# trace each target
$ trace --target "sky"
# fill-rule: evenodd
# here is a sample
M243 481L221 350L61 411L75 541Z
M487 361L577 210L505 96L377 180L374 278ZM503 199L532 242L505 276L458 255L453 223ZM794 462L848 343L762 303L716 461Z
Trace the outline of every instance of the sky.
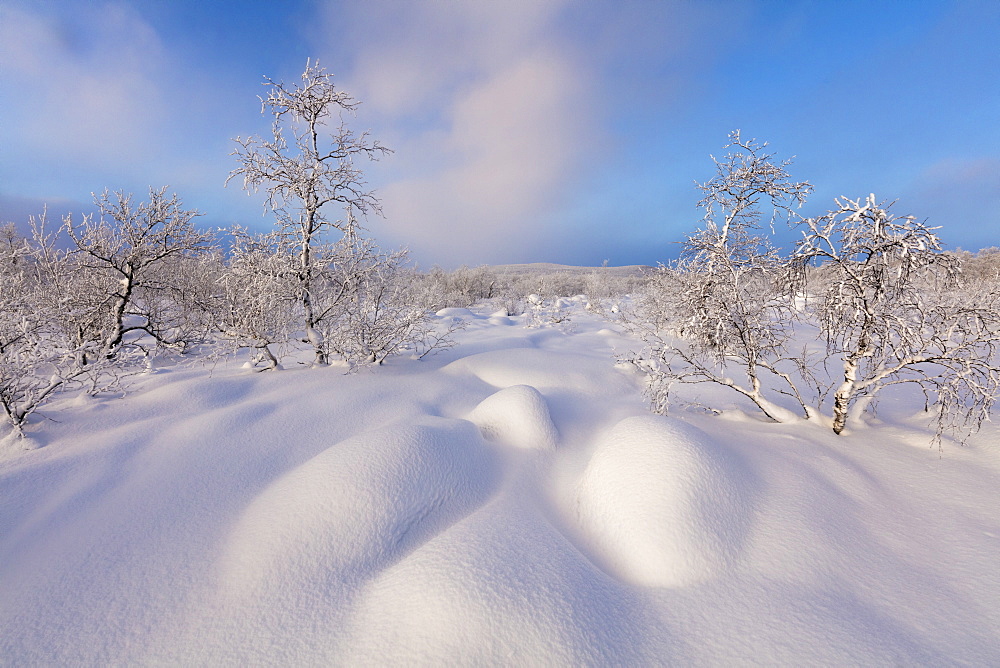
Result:
M406 246L420 267L542 262L584 265L654 264L676 257L680 242L700 225L697 183L710 179L731 129L767 142L778 158L794 158L791 175L816 187L802 214L815 216L833 207L834 196L864 197L871 192L936 227L947 248L1000 247L1000 1L765 1L515 0L498 1L308 0L250 3L225 0L45 1L0 0L0 220L22 226L47 205L50 219L91 210L92 194L106 188L141 194L168 184L207 228L240 224L263 232L274 225L261 200L225 178L235 166L233 137L267 134L271 123L260 110L263 77L294 83L311 58L362 104L346 121L395 150L393 154L363 167L385 215L366 220L366 229L386 247ZM778 229L779 243L795 233Z

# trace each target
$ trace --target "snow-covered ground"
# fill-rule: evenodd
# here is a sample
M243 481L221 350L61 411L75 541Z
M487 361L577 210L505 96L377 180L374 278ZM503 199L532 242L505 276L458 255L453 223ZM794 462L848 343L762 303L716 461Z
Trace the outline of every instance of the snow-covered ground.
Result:
M439 316L467 320L457 347L425 360L395 359L382 368L346 375L336 367L255 374L233 364L164 368L136 380L126 398L64 399L50 406L31 434L39 449L24 452L7 439L0 454L0 664L365 665L1000 665L1000 430L990 425L967 445L933 449L912 404L883 402L883 420L839 438L813 424L766 424L722 388L698 387L670 418L647 413L638 377L612 359L631 340L575 304L572 333L558 328L525 329L519 319L451 309ZM698 403L729 409L717 416L697 408Z

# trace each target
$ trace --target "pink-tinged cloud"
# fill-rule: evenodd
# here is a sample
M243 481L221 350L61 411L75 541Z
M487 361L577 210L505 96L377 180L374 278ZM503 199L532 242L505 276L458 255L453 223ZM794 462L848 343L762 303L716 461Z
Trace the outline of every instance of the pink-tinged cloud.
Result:
M554 25L561 3L392 3L398 14L365 2L364 22L373 27L369 34L381 36L360 49L356 68L347 79L349 89L365 102L360 113L397 152L386 161L385 178L378 184L387 220L391 240L405 243L421 257L448 264L509 261L526 244L554 241L545 226L554 208L567 196L569 187L601 145L590 78L583 58L559 42Z
M326 5L329 23L334 27L344 22L343 11L348 13L347 22L351 24L357 65L350 77L352 88L362 95L367 107L380 113L399 115L413 113L426 108L435 109L452 97L457 90L506 68L525 53L546 42L554 20L566 0L510 0L506 2L459 2L432 0L425 2L402 3L389 0L361 0L345 8L340 2Z

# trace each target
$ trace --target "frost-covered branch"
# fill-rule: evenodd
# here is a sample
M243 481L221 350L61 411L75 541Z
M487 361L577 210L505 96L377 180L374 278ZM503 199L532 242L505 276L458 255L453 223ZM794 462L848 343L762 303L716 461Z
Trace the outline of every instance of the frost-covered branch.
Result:
M214 242L212 234L195 229L193 219L200 214L193 210L184 210L176 193L168 196L165 188L150 190L148 202L135 203L131 193L105 191L94 198L101 217L84 216L80 223L74 223L71 216L66 217L63 227L75 246L67 259L89 274L88 298L99 302L93 315L99 320L94 332L102 356L115 357L123 345L137 345L141 336L150 336L157 344L183 349L193 335L179 316L184 310L170 309L165 302L184 294L177 278L184 275L177 271L181 262L211 250ZM84 356L83 363L94 361Z
M676 383L713 382L732 389L753 401L767 416L779 421L794 419L794 414L765 397L775 380L783 386L780 391L796 399L804 418L812 409L784 366L800 369L810 366L808 361L795 359L787 350L797 315L783 285L780 255L762 233L761 222L766 214L770 224L802 203L812 188L807 182L794 182L786 170L791 161L777 162L755 140L743 141L738 131L730 134L730 153L722 160L714 159L718 174L700 187L704 195L698 206L704 211L703 226L685 241L681 259L672 267L663 267L640 304L632 325L648 346L633 362L650 376L649 393L654 410L665 411L669 388Z
M803 234L791 258L791 269L798 278L809 264L820 264L828 279L825 292L817 296L816 313L829 355L842 363L842 377L833 394L833 430L840 434L846 427L854 402L869 401L886 387L903 383L918 384L935 408L938 439L947 428L967 432L985 419L1000 387L1000 371L995 360L998 344L1000 295L994 287L974 290L962 283L958 258L945 252L935 230L911 216L894 216L887 204L870 195L865 199L837 198L837 208L820 217L802 220Z

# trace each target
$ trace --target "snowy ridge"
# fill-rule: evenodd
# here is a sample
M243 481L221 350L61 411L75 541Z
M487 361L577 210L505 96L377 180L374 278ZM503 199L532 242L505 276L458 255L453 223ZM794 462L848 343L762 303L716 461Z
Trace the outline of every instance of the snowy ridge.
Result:
M1000 432L991 426L964 448L948 447L940 457L909 404L882 405L881 420L839 437L811 423L769 425L721 390L693 387L670 418L646 413L639 376L614 364L613 353L636 344L574 301L572 330L523 328L521 320L454 308L436 317L465 320L456 347L424 360L395 359L382 368L346 375L336 367L256 374L231 366L165 368L140 380L125 399L59 400L45 414L53 419L31 435L41 447L24 452L5 442L0 470L0 664L455 665L993 665L1000 663L1000 497ZM721 417L682 409L700 402L727 408Z

